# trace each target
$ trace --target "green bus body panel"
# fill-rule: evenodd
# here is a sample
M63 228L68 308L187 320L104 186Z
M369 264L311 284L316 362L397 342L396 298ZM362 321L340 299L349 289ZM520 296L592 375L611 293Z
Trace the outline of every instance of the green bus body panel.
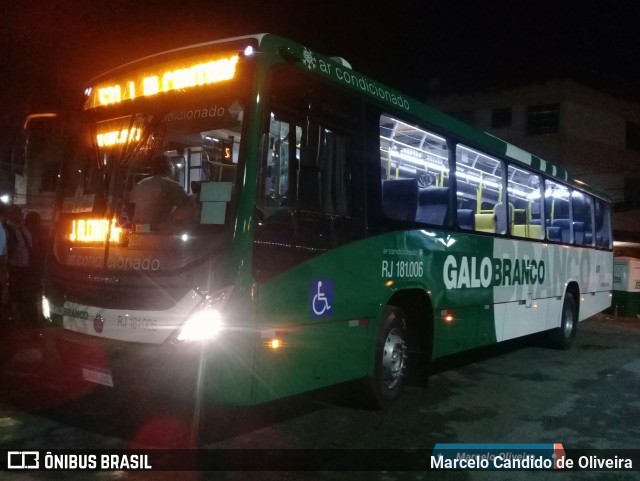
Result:
M592 249L573 249L537 242L515 241L479 235L467 235L431 230L414 230L393 232L365 239L322 254L279 275L259 287L258 322L260 329L284 340L286 346L275 351L259 345L256 360L256 401L260 402L365 376L371 375L374 344L382 309L396 292L408 289L421 289L428 293L435 310L416 322L434 321L433 357L438 357L559 326L562 301L569 279L578 283L580 293L597 299L593 305L583 301L581 320L607 307L609 301L611 253ZM332 315L327 318L312 314L312 304L318 280L332 284ZM453 313L454 320L448 323L442 311Z

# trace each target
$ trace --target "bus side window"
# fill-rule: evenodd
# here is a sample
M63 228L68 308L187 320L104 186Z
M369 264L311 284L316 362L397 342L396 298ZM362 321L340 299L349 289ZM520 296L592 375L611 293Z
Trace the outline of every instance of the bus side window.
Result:
M446 139L420 127L405 122L383 113L379 118L380 148L380 162L382 213L388 228L405 228L416 223L443 226L450 225L450 189L448 147Z
M507 184L508 196L508 218L512 236L540 239L543 237L542 224L542 201L541 188L542 184L540 176L520 167L509 165L508 170Z
M574 190L571 194L572 211L573 217L574 243L578 245L593 245L592 203L593 202L591 197L581 192Z
M567 187L547 179L545 182L545 223L547 231L547 239L551 241L566 243L571 243L573 228L570 218L570 210L569 201L570 193Z
M611 228L611 210L609 204L599 199L595 199L594 208L595 243L595 247L600 248L607 249L611 248L612 237Z
M503 179L504 171L502 162L483 153L459 144L456 148L456 178L458 207L458 226L462 229L497 234L506 234L506 211L503 207ZM472 217L468 211L472 211Z

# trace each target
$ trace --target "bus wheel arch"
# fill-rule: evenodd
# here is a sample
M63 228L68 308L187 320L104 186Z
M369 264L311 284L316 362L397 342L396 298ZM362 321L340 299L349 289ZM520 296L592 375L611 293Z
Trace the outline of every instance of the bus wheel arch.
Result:
M388 305L398 306L406 315L408 341L410 350L414 354L420 354L420 358L427 362L431 361L433 349L434 324L432 303L426 291L421 289L408 289L395 292L388 302ZM411 361L416 361L415 356Z
M425 292L418 290L409 290L395 293L384 308L377 335L374 356L373 374L368 380L368 404L373 407L385 409L391 406L400 396L409 374L409 352L411 351L412 361L415 360L417 351L428 353L429 360L431 355L432 333L432 325L425 321L432 318L431 304Z
M550 334L550 339L553 346L558 349L569 349L575 339L579 317L579 310L580 292L579 287L576 282L570 282L565 291L560 318L560 326L552 330Z

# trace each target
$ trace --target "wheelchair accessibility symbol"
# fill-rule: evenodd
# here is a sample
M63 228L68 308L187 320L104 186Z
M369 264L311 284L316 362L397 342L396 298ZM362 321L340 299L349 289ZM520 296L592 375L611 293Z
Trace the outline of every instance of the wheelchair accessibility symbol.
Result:
M310 296L311 308L311 312L310 310L311 317L322 317L331 316L333 311L333 279L316 279L311 282Z

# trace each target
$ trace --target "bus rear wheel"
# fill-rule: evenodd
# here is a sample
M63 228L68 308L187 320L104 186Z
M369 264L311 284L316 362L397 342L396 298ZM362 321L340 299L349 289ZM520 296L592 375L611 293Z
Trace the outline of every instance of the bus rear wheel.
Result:
M561 349L567 349L571 346L576 334L578 320L577 317L577 308L576 301L572 293L567 292L564 299L561 317L561 326L551 331L551 341L554 347Z
M405 314L400 308L393 306L387 306L384 311L383 320L379 330L376 344L374 374L368 381L370 402L374 407L383 409L391 406L399 397L403 389L407 373L407 355L408 351L407 344L406 321Z

